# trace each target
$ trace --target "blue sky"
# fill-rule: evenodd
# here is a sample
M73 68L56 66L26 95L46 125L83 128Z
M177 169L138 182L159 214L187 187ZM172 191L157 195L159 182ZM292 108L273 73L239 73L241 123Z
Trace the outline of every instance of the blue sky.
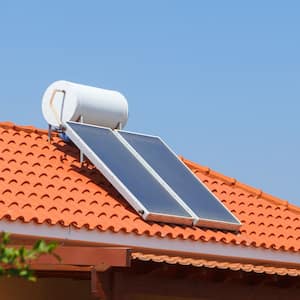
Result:
M300 205L300 117L300 33L300 1L111 1L11 1L5 0L0 2L0 71L1 103L0 120L46 128L41 112L41 97L46 87L55 80L63 79L120 91L128 98L130 117L126 129L160 136L178 153L187 158L296 204Z

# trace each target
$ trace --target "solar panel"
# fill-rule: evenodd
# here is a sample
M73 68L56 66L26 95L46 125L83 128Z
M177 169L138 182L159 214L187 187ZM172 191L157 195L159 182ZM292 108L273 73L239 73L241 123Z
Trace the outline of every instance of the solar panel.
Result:
M156 172L194 212L197 218L194 222L195 225L213 227L223 229L237 230L241 224L234 216L199 180L178 158L162 140L158 137L145 135L123 131L117 131L145 160Z
M101 127L72 122L66 122L66 134L73 142L124 197L146 220L161 221L175 223L192 225L193 219L190 213L176 199L177 195L149 168L137 154L132 152L129 147L125 145L115 132L108 128Z

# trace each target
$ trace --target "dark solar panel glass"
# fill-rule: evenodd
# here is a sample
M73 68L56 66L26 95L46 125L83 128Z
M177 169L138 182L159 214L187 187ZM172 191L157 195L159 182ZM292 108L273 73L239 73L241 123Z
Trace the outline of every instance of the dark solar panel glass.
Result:
M77 134L84 143L110 170L123 184L144 206L151 213L165 214L177 216L190 217L189 213L182 207L176 201L135 157L119 140L110 129L98 127L77 123L67 122L68 126ZM72 140L83 152L92 162L93 160L89 157L89 153L77 142L72 139Z
M233 223L239 223L232 215L215 197L212 193L209 192L206 188L176 156L159 138L121 131L118 131L125 140L134 148L161 177L193 211L201 219Z

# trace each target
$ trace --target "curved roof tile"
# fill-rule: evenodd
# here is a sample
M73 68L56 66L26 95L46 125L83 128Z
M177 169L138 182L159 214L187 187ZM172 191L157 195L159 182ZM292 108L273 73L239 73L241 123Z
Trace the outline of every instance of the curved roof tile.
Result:
M240 220L242 224L240 231L236 233L217 230L143 221L140 217L92 164L79 162L79 152L75 146L64 143L55 133L51 145L47 140L47 131L28 126L18 126L7 122L0 124L0 219L5 218L13 221L19 219L24 222L49 223L64 226L74 225L78 228L87 227L92 230L111 231L116 232L121 231L130 232L138 235L168 237L175 239L188 240L215 241L219 243L252 247L257 247L296 252L300 250L300 208L240 182L233 178L225 176L208 168L199 165L181 157L182 160L205 184Z

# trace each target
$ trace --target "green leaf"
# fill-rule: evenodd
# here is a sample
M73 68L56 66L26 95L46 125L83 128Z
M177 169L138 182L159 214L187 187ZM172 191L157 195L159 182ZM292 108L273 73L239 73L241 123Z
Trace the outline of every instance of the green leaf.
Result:
M31 270L28 263L36 259L40 256L45 254L49 254L56 258L60 262L60 257L53 252L57 246L57 243L53 242L47 243L43 240L38 240L31 249L27 249L23 246L19 247L21 248L6 247L10 240L8 233L3 232L0 241L0 276L15 277L20 277L30 281L36 281L36 277L33 270Z
M10 240L9 235L9 233L3 232L2 235L2 241L4 245L8 244Z
M22 269L19 271L19 275L22 277L24 277L28 275L28 270L26 269Z
M36 275L35 277L32 273L32 275L29 275L27 278L27 280L32 282L36 282L37 280Z

